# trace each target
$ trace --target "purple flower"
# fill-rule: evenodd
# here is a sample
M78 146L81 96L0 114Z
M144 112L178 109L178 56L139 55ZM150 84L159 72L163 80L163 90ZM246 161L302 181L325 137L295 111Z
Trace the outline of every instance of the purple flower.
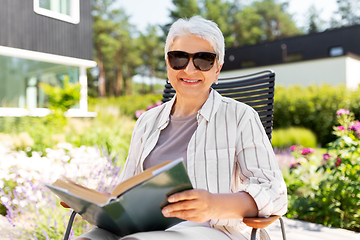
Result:
M341 131L346 129L343 127L345 126L338 126L337 129Z
M162 103L162 101L160 101L156 102L156 103L152 105L148 105L147 108L149 110L153 108L161 105Z
M138 118L146 111L144 110L137 110L135 113L136 118Z
M357 132L360 132L360 122L358 121L350 127L350 130Z
M340 109L335 113L338 115L345 115L350 114L350 111L346 109L342 109L344 108Z
M311 148L304 148L301 153L302 155L306 155L314 153L316 150Z
M15 224L8 214L5 216L6 218L13 227L17 226Z
M323 154L323 160L326 161L332 156L328 153L324 153L326 154Z
M301 165L301 163L299 162L293 162L295 163L290 163L290 169L292 169L296 168L296 167Z
M290 148L291 151L293 151L297 150L298 146L297 148L297 145L292 145Z

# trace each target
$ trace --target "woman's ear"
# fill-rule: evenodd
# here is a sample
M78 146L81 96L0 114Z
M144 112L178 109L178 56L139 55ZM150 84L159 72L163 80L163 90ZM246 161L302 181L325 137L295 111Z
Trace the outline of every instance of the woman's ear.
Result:
M216 73L216 82L218 79L219 75L223 65L224 64L220 65L216 71L215 75Z

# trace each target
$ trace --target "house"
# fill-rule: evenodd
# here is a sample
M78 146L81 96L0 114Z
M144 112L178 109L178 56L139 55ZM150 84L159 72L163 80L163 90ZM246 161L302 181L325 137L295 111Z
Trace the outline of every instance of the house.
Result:
M284 86L295 85L307 86L313 84L320 84L324 83L334 85L343 84L352 89L358 88L360 81L360 25L352 26L329 30L323 32L306 35L297 36L254 45L235 48L230 48L226 50L225 61L220 77L228 77L248 74L266 69L271 69L275 71L276 75L276 85L280 85Z
M92 41L92 9L91 0L2 0L0 10L0 116L22 116L26 115L37 116L46 116L50 111L45 107L47 99L43 91L39 87L39 83L48 83L54 85L62 85L64 78L68 79L73 83L81 83L81 99L79 105L68 111L67 116L93 116L94 113L88 113L87 102L87 80L86 69L97 66L92 57L93 46Z

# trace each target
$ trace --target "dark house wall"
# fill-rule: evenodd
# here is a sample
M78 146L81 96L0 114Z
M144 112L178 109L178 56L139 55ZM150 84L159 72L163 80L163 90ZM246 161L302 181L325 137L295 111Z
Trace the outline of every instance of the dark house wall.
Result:
M1 0L0 9L0 46L4 46L53 54L83 59L92 60L92 27L91 4L91 0L80 0L80 24L74 24L45 16L35 13L33 9L33 0Z
M340 46L344 49L343 54L352 53L360 56L360 25L354 25L356 26L345 27L312 34L293 37L255 45L226 49L225 62L222 70L230 70L243 69L249 67L253 67L270 65L293 61L301 61L330 57L329 53L331 48ZM283 51L282 46L286 46L286 51ZM283 57L285 53L286 58Z

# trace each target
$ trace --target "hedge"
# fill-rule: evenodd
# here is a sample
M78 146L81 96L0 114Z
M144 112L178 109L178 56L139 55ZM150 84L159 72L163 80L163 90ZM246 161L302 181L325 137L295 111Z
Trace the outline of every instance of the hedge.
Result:
M341 108L349 109L351 111L355 113L355 116L358 120L360 116L360 88L356 90L347 89L344 85L335 86L325 85L317 86L313 85L308 87L294 86L287 87L277 86L275 90L274 107L274 129L283 128L294 127L294 126L307 128L311 130L315 133L319 143L324 147L328 143L336 139L333 133L333 128L336 124L336 111Z

